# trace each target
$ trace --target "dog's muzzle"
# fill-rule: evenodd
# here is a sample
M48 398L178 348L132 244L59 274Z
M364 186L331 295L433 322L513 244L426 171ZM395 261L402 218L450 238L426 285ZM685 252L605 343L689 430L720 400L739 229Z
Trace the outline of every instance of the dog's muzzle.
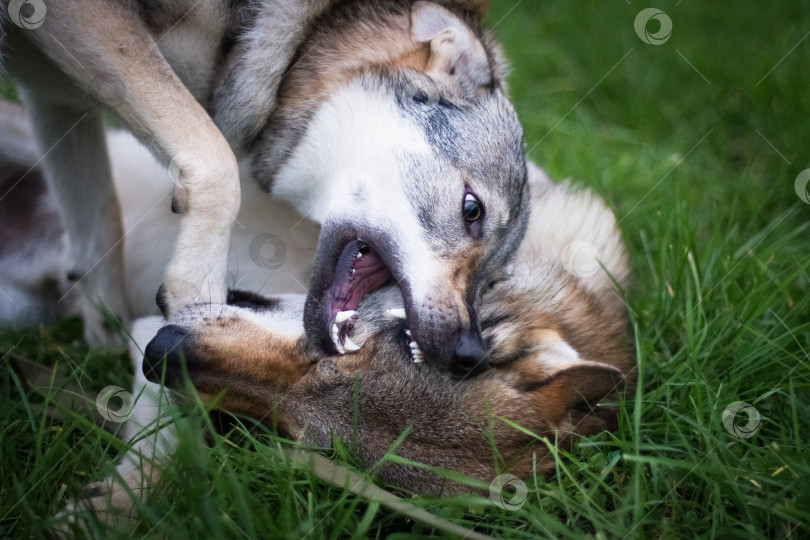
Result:
M183 368L182 362L186 362L186 370L195 362L184 349L188 332L178 325L169 325L162 327L146 347L143 364L143 372L148 380L155 383L163 382L165 386L173 388L180 386L182 382Z
M488 352L483 341L480 332L475 329L463 329L460 334L455 344L452 358L452 362L449 366L449 370L454 374L464 376L479 373L486 370L489 364L488 359Z

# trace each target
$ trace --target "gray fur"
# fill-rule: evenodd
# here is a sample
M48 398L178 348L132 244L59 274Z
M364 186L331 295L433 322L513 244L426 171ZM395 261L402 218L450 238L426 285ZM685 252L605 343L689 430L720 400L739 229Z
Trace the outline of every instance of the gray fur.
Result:
M340 209L325 216L319 255L351 231L367 233L387 251L385 262L402 285L412 326L429 359L453 366L461 358L476 360L484 354L475 315L483 285L513 256L526 224L525 171L521 128L502 88L503 62L491 36L478 26L485 2L440 0L436 3L405 0L312 1L137 0L123 4L106 0L89 0L76 10L67 0L53 0L42 28L27 30L4 25L10 31L8 68L20 82L46 162L46 177L61 209L85 299L86 337L104 343L105 332L95 313L100 301L127 323L134 312L125 297L121 213L116 200L101 127L100 105L112 109L178 178L171 207L183 216L174 256L167 267L162 296L168 313L187 304L224 301L228 232L239 206L235 153L251 155L254 175L273 195L283 197L297 181L278 174L299 152L302 138L311 135L312 118L338 93L356 84L401 108L400 124L418 127L434 154L430 159L403 154L401 165L390 161L367 182L398 173L426 244L411 244L401 233L410 223L359 222ZM489 211L478 243L472 242L460 213L466 183ZM419 77L434 87L440 102L428 111L416 99L404 98L410 82ZM310 293L314 303L334 261L325 256L318 257ZM450 287L438 268L445 261L452 262L463 276ZM307 332L324 346L322 323L307 310ZM317 171L318 184L307 196L311 206L334 179ZM444 309L439 326L430 322L426 311L433 298ZM416 275L413 255L430 257L429 275ZM406 141L392 139L383 151L392 157ZM320 153L334 152L334 141L322 141ZM357 171L370 167L364 157L351 164ZM474 260L465 256L473 245L482 248ZM470 354L458 353L462 343L472 343ZM444 171L458 179L453 186L444 180ZM379 200L358 198L359 203L379 205ZM338 123L352 121L346 111ZM409 267L400 264L407 254Z
M560 260L546 255L561 252L570 237L582 237L581 223L602 223L599 229L586 231L607 271L624 287L628 282L627 257L612 214L598 197L563 186L546 184L542 172L532 166L532 182L541 193L530 198L533 214L542 217L561 205L567 210L551 227L536 221L526 236L529 245L506 270L502 280L486 289L479 313L485 338L491 345L491 369L477 376L454 377L434 364L414 363L408 350L407 321L390 316L386 310L403 305L400 289L390 286L369 295L359 308L350 338L363 346L354 356L323 355L319 350L300 345L292 355L248 367L237 361L238 373L229 374L221 365L232 351L206 339L206 335L231 328L236 335L244 330L244 320L267 319L258 339L277 339L281 347L295 341L283 332L274 333L273 321L284 321L283 312L297 313L301 305L287 297L271 314L246 307L191 308L170 323L181 325L189 334L182 344L191 379L204 395L241 398L253 404L236 410L279 426L306 445L331 446L336 438L349 445L367 467L374 467L404 432L408 432L395 454L410 460L467 474L487 482L504 469L523 475L548 472L554 468L546 448L533 437L500 421L502 416L539 435L547 435L560 445L569 444L571 433L587 435L616 425L616 407L594 405L617 400L618 392L632 389L635 380L626 307L605 272L585 278L571 274ZM470 488L444 479L426 469L388 463L378 471L383 482L420 493L459 493ZM294 383L274 382L274 373L288 365L308 366ZM212 310L222 315L215 323L208 315ZM573 356L558 356L557 344ZM151 358L146 358L161 368L162 358ZM559 333L559 338L543 337L548 331ZM172 359L167 368L177 368ZM215 354L206 354L214 346Z

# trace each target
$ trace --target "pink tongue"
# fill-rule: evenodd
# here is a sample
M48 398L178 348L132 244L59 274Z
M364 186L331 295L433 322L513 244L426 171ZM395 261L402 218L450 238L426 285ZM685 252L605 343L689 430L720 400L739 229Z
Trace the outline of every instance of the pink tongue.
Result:
M349 293L348 298L341 309L344 310L355 310L365 296L365 295L378 289L385 285L392 278L391 273L379 257L372 252L364 254L360 259L356 260L354 267L354 272L349 285Z

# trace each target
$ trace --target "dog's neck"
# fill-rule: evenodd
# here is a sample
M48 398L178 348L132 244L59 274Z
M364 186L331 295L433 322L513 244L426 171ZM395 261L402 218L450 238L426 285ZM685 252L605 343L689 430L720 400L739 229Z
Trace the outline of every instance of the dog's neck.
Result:
M400 68L424 71L427 65L430 45L414 43L410 35L410 13L407 7L396 5L397 9L382 9L379 2L370 2L362 8L370 13L360 16L374 22L366 24L347 9L338 9L321 18L296 58L280 88L276 108L277 113L292 116L297 116L316 109L341 87L365 71L385 66L392 70Z
M432 68L437 55L431 52L430 36L417 40L414 35L414 22L412 18L412 2L400 0L356 0L352 2L337 3L320 15L314 23L310 32L298 50L280 86L274 111L294 117L298 117L314 110L345 84L365 72L382 69L388 71L411 70L424 73ZM468 0L459 2L434 0L436 4L445 5L460 24L465 26L473 40L481 39L479 24L488 2ZM487 71L497 62L487 60Z
M472 50L465 56L474 58L462 69L454 70L451 64L456 58L445 58L428 36L422 40L415 37L411 2L398 1L359 1L340 4L327 11L313 23L312 30L303 42L280 85L275 105L267 123L253 144L251 153L257 178L268 191L272 191L274 182L285 163L296 151L317 112L344 87L368 74L374 74L379 79L392 80L396 73L411 72L431 75L434 92L460 99L475 99L475 94L498 84L503 71L499 50L488 34L481 34L478 19L458 3L451 4L452 15ZM470 64L477 66L477 70L468 69ZM481 2L466 2L472 6Z

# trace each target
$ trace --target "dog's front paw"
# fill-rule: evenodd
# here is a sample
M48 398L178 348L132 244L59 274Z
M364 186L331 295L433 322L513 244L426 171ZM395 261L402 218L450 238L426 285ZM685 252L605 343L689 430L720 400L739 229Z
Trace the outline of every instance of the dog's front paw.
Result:
M95 522L107 527L128 525L136 519L136 514L132 498L124 487L108 478L104 481L89 484L78 499L70 500L62 511L54 517L55 526L50 531L55 538L72 538L78 535L91 537L91 524Z
M227 295L227 288L225 284L225 270L228 261L224 259L220 264L215 264L211 261L198 264L191 268L183 265L170 265L163 283L159 288L156 299L157 304L165 319L185 306L204 304L225 304ZM223 250L227 255L227 239Z
M164 318L168 320L170 316L186 306L204 304L221 304L225 303L226 299L225 295L215 294L203 294L203 288L197 287L186 281L170 280L167 278L160 286L156 295L156 304ZM216 285L209 286L210 290L219 290L221 286L217 283Z
M231 228L239 211L241 196L238 163L226 140L208 118L201 127L199 145L194 148L177 148L168 164L169 171L175 186L173 193L172 210L183 214L173 256L167 267L159 304L165 316L169 316L184 306L202 304L223 304L227 296L226 275Z

